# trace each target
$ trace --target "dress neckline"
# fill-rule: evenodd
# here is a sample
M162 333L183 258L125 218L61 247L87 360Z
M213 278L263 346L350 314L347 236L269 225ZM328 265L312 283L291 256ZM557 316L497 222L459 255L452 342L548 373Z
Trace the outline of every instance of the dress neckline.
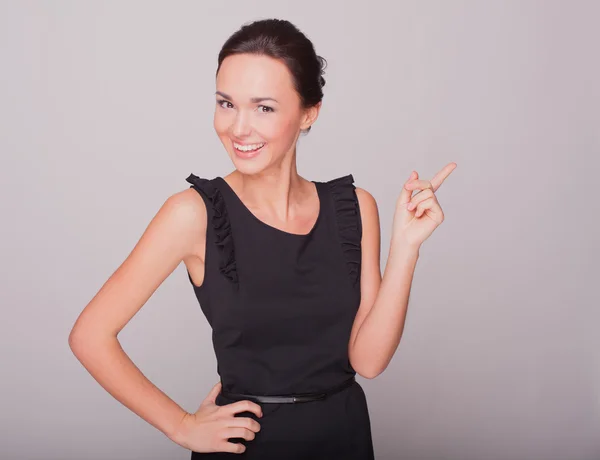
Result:
M315 184L315 187L319 203L319 210L315 222L309 232L304 234L300 234L288 232L268 224L257 217L243 202L237 194L222 176L215 176L227 189L248 215L264 227L271 229L281 234L297 238L306 238L312 235L316 230L319 224L322 219L322 215L324 211L323 201L319 184L315 181L310 181Z

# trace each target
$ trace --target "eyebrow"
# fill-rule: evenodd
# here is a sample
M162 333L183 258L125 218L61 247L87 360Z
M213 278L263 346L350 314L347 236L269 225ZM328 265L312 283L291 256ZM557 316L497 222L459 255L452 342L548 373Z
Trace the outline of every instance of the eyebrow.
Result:
M277 103L279 102L275 99L270 97L254 97L249 100L253 103L257 103L269 100L273 101ZM222 92L218 91L216 91L215 95L219 95L227 99L232 100L232 98L228 95Z

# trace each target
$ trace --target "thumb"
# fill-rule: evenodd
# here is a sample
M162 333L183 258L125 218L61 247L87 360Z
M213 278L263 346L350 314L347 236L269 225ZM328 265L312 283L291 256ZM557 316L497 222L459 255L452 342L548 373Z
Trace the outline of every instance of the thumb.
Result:
M203 404L211 403L215 403L216 399L220 392L222 387L222 385L221 381L218 381L212 388L205 399L204 400Z
M413 180L418 178L418 174L414 171L411 171L411 173L407 181L402 184L402 188L398 198L398 201L400 205L405 205L409 202L412 197L412 190L407 190L405 186L407 183Z

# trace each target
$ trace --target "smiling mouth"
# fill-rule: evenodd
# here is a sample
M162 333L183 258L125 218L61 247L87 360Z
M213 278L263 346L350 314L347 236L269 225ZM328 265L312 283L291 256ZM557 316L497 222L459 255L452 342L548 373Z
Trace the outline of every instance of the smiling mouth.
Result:
M265 144L264 142L260 143L248 144L240 144L236 142L232 142L235 149L241 152L251 152L256 151L263 147Z
M234 141L233 140L232 144L237 155L244 158L250 158L258 154L266 144L265 142L258 143L252 144L240 144Z

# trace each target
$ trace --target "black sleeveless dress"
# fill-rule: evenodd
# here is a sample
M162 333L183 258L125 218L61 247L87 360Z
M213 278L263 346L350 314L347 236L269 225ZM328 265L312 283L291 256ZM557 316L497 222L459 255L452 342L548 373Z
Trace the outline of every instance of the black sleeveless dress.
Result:
M358 202L351 174L324 182L314 181L320 201L319 215L315 224L308 234L288 233L264 223L251 212L222 177L207 179L191 174L187 180L203 199L208 211L204 281L197 287L188 272L188 276L203 312L213 331L212 338L223 392L257 395L281 395L317 393L343 384L356 375L348 359L348 344L353 323L360 301L361 242L362 228ZM254 439L230 438L230 442L242 442L247 450L241 454L225 452L209 453L192 452L192 459L242 458L267 460L374 459L369 413L365 393L355 379L348 387L322 400L298 403L260 403L264 415L260 419L251 412L241 412L235 415L256 419L262 427ZM220 406L235 402L220 393L215 403Z

